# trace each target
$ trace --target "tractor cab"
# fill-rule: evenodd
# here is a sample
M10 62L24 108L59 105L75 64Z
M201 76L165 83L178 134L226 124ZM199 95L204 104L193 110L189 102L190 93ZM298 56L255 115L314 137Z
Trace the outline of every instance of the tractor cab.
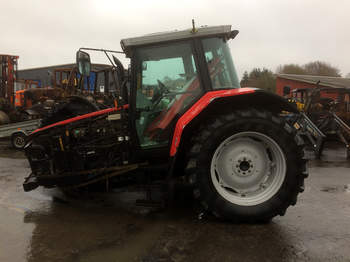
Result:
M228 46L227 41L237 35L238 31L231 31L230 25L211 28L199 28L195 33L191 30L178 31L134 38L125 39L120 42L127 56L131 58L133 69L132 97L133 107L136 113L135 122L137 133L141 147L145 148L167 145L174 122L175 118L184 112L208 90L240 88L239 83Z

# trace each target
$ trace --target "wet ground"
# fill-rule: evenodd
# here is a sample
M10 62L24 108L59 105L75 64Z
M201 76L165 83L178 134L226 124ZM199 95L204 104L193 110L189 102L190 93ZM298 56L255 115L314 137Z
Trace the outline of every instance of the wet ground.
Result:
M143 208L135 208L132 203L139 196L135 193L127 192L110 195L99 195L78 200L63 201L59 191L39 189L25 194L22 189L23 178L29 173L28 165L21 152L12 152L2 140L0 149L0 261L105 261L272 261L350 261L350 162L346 161L344 148L333 147L327 151L322 161L310 161L310 176L306 182L306 190L300 197L296 206L288 209L285 217L277 217L269 224L252 225L223 223L210 217L198 219L198 215L191 206L190 201L178 200L174 207L163 212L148 212Z

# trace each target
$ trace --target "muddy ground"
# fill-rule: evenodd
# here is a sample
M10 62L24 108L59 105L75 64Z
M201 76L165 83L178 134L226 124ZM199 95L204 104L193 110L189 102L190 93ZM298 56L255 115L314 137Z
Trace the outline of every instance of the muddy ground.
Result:
M150 212L144 208L135 208L132 202L141 195L132 192L116 193L109 196L102 194L78 200L64 200L58 190L47 190L39 189L25 194L22 189L23 178L29 173L28 164L21 152L15 152L7 147L6 142L0 141L0 261L105 261L286 261L350 261L350 162L346 161L344 148L335 146L326 151L323 161L310 160L310 176L306 182L306 190L299 198L297 205L288 209L285 217L277 217L269 224L254 225L225 223L206 216L199 220L197 210L192 208L191 200L178 200L171 209L161 212Z

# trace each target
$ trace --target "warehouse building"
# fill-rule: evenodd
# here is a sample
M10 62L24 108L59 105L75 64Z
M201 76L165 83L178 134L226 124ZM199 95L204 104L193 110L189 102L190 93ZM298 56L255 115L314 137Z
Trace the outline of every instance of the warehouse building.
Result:
M62 82L67 81L70 71L76 66L75 62L70 64L55 65L51 66L34 68L18 70L17 79L36 81L40 87L44 87L53 86L53 84L56 80L56 86L61 86ZM108 74L99 74L95 72L102 72L111 70L111 65L101 64L92 64L92 72L88 80L90 82L90 86L96 86L99 88L103 89L107 81L110 82L112 81L112 77ZM87 81L84 81L85 85L87 84Z
M310 88L316 88L317 86L321 87L336 88L350 88L350 78L333 77L325 76L300 75L288 74L278 74L276 81L276 93L281 96L285 96L284 90L289 90L291 91L295 89Z

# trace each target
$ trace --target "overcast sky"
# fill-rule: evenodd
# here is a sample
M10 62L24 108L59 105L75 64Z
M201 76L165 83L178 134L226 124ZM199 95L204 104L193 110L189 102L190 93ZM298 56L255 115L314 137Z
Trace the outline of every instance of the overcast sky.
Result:
M245 70L249 71L254 67L265 67L274 71L279 64L294 63L302 64L316 60L326 61L339 68L343 76L350 72L350 56L349 52L350 32L350 1L344 0L331 1L309 0L196 0L146 0L142 1L132 0L62 0L58 1L40 0L0 0L0 53L19 55L19 69L75 62L75 51L81 46L120 50L120 39L155 32L190 28L191 18L195 19L197 25L211 25L232 24L233 28L240 31L239 35L230 43L231 49L240 78ZM108 62L97 55L92 55L92 62Z

